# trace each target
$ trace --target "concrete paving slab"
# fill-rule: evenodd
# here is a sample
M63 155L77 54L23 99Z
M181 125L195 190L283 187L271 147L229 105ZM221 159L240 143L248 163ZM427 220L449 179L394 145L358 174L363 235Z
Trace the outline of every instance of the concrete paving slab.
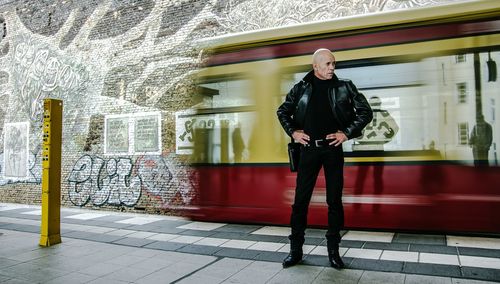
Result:
M214 246L219 246L228 241L230 240L228 239L223 239L207 237L200 240L193 244L199 245Z
M209 230L205 231L199 230L191 230L187 229L183 231L178 233L180 235L194 236L203 237L208 237L213 235L217 232Z
M133 282L150 274L155 272L155 270L146 269L142 268L138 268L127 266L129 267L125 267L121 268L110 274L106 275L106 279L110 279L114 280L123 281L129 283Z
M376 271L365 271L361 277L358 283L361 284L388 284L386 283L396 284L400 283L403 284L405 281L405 275L400 273L387 273Z
M308 237L306 235L304 244L307 245L319 245L323 244L325 240L324 238Z
M262 235L257 235L247 234L241 238L241 240L256 241L256 242L263 241L270 242L281 243L285 244L290 242L289 241L287 237L278 236Z
M458 247L459 256L460 255L474 256L489 257L500 258L500 250L494 249L474 248L462 247Z
M108 235L121 236L126 236L138 232L134 230L120 229L115 229L113 230L105 233ZM154 234L156 233L151 233Z
M261 252L253 259L261 261L275 262L282 263L283 259L289 254L287 253L275 253L263 251L264 252Z
M201 283L206 284L213 284L224 283L224 279L222 279L205 275L199 276L195 275L191 275L189 276L181 279L174 283L181 284L197 284ZM232 283L241 283L239 282L229 282Z
M306 236L311 237L317 238L324 239L327 231L324 229L315 229L307 228L305 234Z
M446 245L446 236L442 235L434 235L418 234L400 233L396 233L393 242L396 243L418 244L439 245Z
M456 247L452 247L439 245L430 245L414 244L410 244L409 252L410 251L412 251L424 253L432 253L445 254L456 255L457 253L457 249Z
M312 283L317 284L327 284L331 283L346 284L357 284L362 276L363 272L362 270L347 269L339 270L332 268L325 268L317 277Z
M261 252L257 251L245 250L241 249L227 248L223 248L214 254L215 256L228 257L242 259L253 259Z
M390 243L370 242L366 242L363 246L362 248L367 249L378 249L382 250L401 251L408 251L410 246L410 244L402 243Z
M273 263L258 261L254 261L235 274L228 278L224 283L244 283L248 284L261 283L265 283L268 281L283 269L281 263Z
M301 265L298 265L285 269L284 269L279 272L266 283L295 283L299 284L304 283L310 283L314 281L318 276L325 268L324 267Z
M98 278L97 276L94 276L77 272L74 272L58 277L47 282L45 283L48 284L57 284L78 283L87 283Z
M97 213L90 212L88 213L84 213L72 215L66 216L64 218L72 219L85 220L89 220L93 219L107 216L107 214ZM26 214L25 212L24 214Z
M346 252L345 256L348 257L354 258L373 259L379 259L382 253L382 250L362 249L355 248L351 248Z
M148 224L162 220L162 218L151 216L144 216L142 217L135 217L129 218L124 220L116 221L116 223L126 224L137 225L143 225Z
M149 239L157 241L168 241L175 238L179 237L179 235L175 234L174 234L156 233L156 234L146 238Z
M91 241L101 242L110 243L118 241L124 238L125 237L120 236L116 236L103 234L100 234L90 233L83 238L83 239ZM65 235L62 236L65 237Z
M302 262L300 263L304 265L309 265L326 267L330 267L329 261L327 256L310 255L306 255L308 256L304 257ZM343 258L344 263L346 259Z
M147 257L140 257L127 254L125 255L124 255L105 261L105 263L109 263L114 264L125 266L131 266L137 263L142 262L148 259Z
M182 247L186 246L188 244L179 243L175 243L160 241L155 241L151 243L144 246L146 248L163 250L170 251L174 251L181 248Z
M14 260L8 258L0 257L0 269L7 268L14 265L18 264L22 261L18 261Z
M123 268L125 266L109 263L97 263L77 271L80 273L96 276L98 277L110 274L119 270Z
M285 244L280 243L268 242L260 241L256 243L248 248L249 249L253 250L268 251L274 252L277 251L282 248Z
M406 274L405 284L452 284L452 278L448 277L439 277L423 275L408 274L407 276Z
M452 284L488 284L499 283L497 282L486 281L478 280L466 279L460 278L452 278Z
M473 237L465 236L447 236L447 244L451 246L466 247L484 248L500 250L500 238Z
M398 251L384 250L380 258L382 260L398 261L405 262L418 262L419 257L419 253L417 252Z
M252 232L251 234L267 235L276 236L280 236L285 237L289 235L290 235L290 228L288 227L268 226L264 226L259 229Z
M365 242L361 241L343 240L341 240L340 246L342 247L355 248L359 248L363 247L363 246ZM326 239L324 242L324 245L326 245Z
M420 252L419 255L419 262L424 263L433 263L437 264L454 265L458 266L459 264L458 256L456 255L443 254L427 253Z
M192 222L187 224L179 226L178 228L183 229L193 230L206 231L211 231L226 225L225 223L221 223L203 222Z
M125 245L129 246L142 247L152 243L155 242L154 240L146 239L131 238L125 237L111 243Z
M191 244L197 242L203 238L204 237L193 236L189 236L179 235L179 236L168 241L172 242L183 243L187 244Z
M214 254L221 249L220 247L212 246L207 246L199 245L189 244L175 251L181 252L198 254L207 255L212 255Z
M126 284L130 282L128 282L116 280L106 277L101 277L99 278L98 278L87 283L92 284Z
M348 267L352 269L369 270L388 272L402 272L403 268L404 262L396 261L376 260L366 259L362 259L356 258L350 263Z
M405 263L403 269L403 273L416 274L431 275L435 276L454 277L461 277L461 271L458 266L446 265L435 264L419 263Z
M460 256L460 262L462 266L477 267L484 268L488 268L500 270L500 259L496 258L483 257L469 256Z
M394 237L394 233L386 232L379 232L357 231L348 231L342 238L343 240L360 241L366 241L381 242L390 243Z
M464 277L467 278L472 278L489 281L493 281L500 282L500 270L493 269L489 269L473 267L462 267L462 272Z
M246 233L250 233L257 230L261 228L263 226L255 225L251 225L233 224L228 224L214 230L214 231L221 232L233 232Z
M223 280L228 278L242 270L244 268L252 263L252 261L248 260L237 259L223 258L212 263L208 266L201 269L196 272L193 276L197 276L202 277L206 276Z
M246 249L255 244L257 242L253 241L237 240L231 240L227 242L226 242L220 246L222 247L234 248L241 249Z

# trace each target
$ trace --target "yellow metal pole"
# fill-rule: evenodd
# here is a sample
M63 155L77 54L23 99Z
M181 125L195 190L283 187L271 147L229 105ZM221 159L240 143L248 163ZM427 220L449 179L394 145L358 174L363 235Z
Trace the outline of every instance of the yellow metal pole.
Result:
M60 202L61 162L62 118L62 101L54 99L44 99L44 106L43 131L42 156L42 206L41 229L41 235L39 245L47 247L61 242L60 229Z

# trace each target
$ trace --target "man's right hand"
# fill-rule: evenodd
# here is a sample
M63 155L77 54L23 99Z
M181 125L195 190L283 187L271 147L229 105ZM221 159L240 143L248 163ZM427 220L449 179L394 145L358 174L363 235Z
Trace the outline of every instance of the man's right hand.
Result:
M303 130L297 130L292 133L292 138L296 141L294 142L302 143L300 144L306 145L309 143L310 137L306 134L305 134Z

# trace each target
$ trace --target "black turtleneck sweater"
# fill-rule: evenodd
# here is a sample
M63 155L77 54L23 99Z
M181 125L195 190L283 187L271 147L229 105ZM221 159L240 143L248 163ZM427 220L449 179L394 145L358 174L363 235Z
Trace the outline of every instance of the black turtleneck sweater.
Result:
M339 129L338 124L333 115L328 96L328 88L333 88L334 80L322 80L313 75L312 86L312 93L308 103L304 128L304 132L309 135L311 139L311 144L314 140L326 138L326 134L334 133Z

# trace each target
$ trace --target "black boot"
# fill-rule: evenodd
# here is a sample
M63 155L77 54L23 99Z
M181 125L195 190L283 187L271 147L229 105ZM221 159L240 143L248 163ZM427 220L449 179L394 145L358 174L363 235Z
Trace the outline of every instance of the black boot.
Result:
M302 251L291 251L288 255L283 261L282 266L283 264L283 268L287 268L295 265L302 261L303 253Z
M328 252L328 256L331 267L338 269L341 269L345 267L345 265L340 256L339 251L339 245L337 244L330 244L330 242L328 242L328 247L327 245Z
M293 266L297 264L302 260L303 254L302 246L304 242L303 240L296 240L291 238L291 236L289 237L290 241L290 252L287 257L283 260L283 268L287 268Z

